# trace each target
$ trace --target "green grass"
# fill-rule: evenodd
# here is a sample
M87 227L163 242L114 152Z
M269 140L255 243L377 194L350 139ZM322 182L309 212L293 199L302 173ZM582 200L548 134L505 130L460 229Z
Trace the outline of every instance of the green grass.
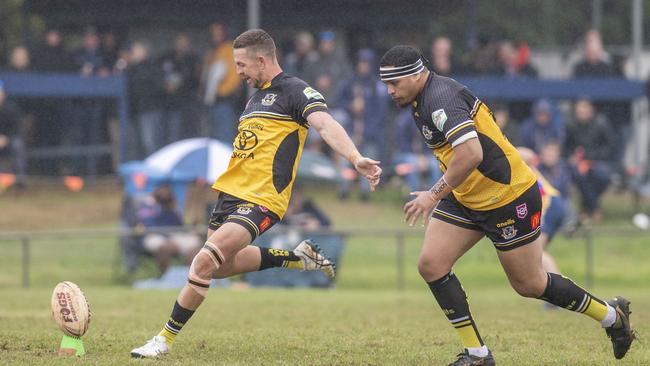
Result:
M342 261L336 288L331 290L290 290L284 289L212 290L207 300L179 337L172 354L160 364L276 365L404 365L447 364L460 349L458 338L416 272L416 262L420 247L422 229L409 229L404 250L404 291L397 291L396 239L389 235L349 237ZM115 281L116 240L112 237L72 238L42 237L31 242L30 289L21 289L20 243L0 241L0 359L0 364L98 364L102 365L155 364L147 360L130 360L127 351L141 344L159 330L169 313L178 291L135 291ZM542 311L540 301L520 298L509 287L491 245L484 240L461 259L455 269L469 295L471 306L484 340L492 349L500 365L650 365L650 350L645 343L637 342L623 361L614 361L609 341L598 324L585 316L564 311ZM595 287L589 289L597 296L625 295L632 301L633 323L643 338L650 333L650 268L647 264L650 240L639 231L626 238L605 234L594 238ZM29 212L42 205L48 208L49 217L40 212L35 215L44 228L63 227L105 227L115 222L115 209L98 214L96 204L113 207L119 198L119 190L104 187L98 192L59 196L40 192L35 197L0 197L0 207L15 214L1 220L6 226L34 228ZM52 287L61 280L73 280L84 289L91 303L93 318L84 342L88 353L81 360L60 358L56 354L61 335L52 321L49 308ZM330 191L317 197L339 229L403 228L398 195L392 192L382 196L373 204L337 203ZM586 272L584 240L559 236L550 248L564 273L579 283L584 283ZM153 275L152 265L138 272L139 277Z

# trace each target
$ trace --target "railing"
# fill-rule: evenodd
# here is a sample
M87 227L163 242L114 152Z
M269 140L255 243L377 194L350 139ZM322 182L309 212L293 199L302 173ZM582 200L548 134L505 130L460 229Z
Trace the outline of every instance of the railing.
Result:
M33 241L39 239L60 239L104 238L147 234L142 230L107 228L105 229L86 229L35 231L8 232L0 233L0 242L18 242L21 247L21 267L22 287L26 288L30 287L31 245ZM300 234L309 235L320 234L339 235L348 239L352 237L381 238L385 239L389 237L394 238L395 252L396 288L401 291L405 289L405 249L407 237L422 237L422 232L413 230L377 229L362 229L358 230L306 232ZM601 226L597 227L583 228L571 234L572 239L579 238L584 240L585 252L585 285L590 288L594 286L594 236L603 237L622 238L639 236L639 230L631 227ZM156 228L155 232L189 231L200 232L205 232L205 227L195 227L178 227ZM117 256L113 262L115 266L121 265Z

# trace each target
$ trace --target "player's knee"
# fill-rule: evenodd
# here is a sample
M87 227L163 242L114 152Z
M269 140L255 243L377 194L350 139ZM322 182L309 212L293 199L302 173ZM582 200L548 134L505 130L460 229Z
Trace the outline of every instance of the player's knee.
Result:
M533 278L526 278L528 279L514 280L510 281L513 288L520 296L524 297L533 298L537 298L541 296L544 292L546 287L546 283L544 281L540 281Z
M207 241L204 246L194 258L191 265L188 277L188 281L190 288L194 290L200 297L206 297L210 284L212 278L214 274L225 261L225 258L217 246Z
M191 269L195 275L203 279L210 279L212 276L212 274L216 269L211 259L200 250L195 256L191 264Z
M428 282L432 281L441 277L450 272L450 268L448 268L434 258L422 256L419 257L418 264L418 271L423 279Z
M203 279L211 279L216 271L224 264L225 258L217 246L207 241L204 246L195 256L192 262L191 267L194 274Z

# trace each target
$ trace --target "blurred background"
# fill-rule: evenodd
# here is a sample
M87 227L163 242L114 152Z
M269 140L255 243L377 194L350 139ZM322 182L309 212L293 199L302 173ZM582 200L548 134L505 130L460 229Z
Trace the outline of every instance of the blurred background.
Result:
M437 163L424 144L407 111L393 106L377 76L378 58L394 44L418 46L436 73L458 79L490 106L500 127L514 145L527 147L535 153L531 161L568 204L557 246L561 264L578 278L614 280L598 260L598 253L618 253L620 242L632 242L639 251L629 254L631 263L648 249L640 244L647 237L649 184L648 159L650 134L646 83L650 72L650 0L505 1L448 1L334 0L322 3L287 0L210 1L146 0L4 0L0 4L0 246L7 247L0 261L0 286L49 285L52 278L81 276L93 284L132 284L145 278L159 279L167 273L171 282L185 276L182 268L203 239L207 213L214 198L208 186L227 164L238 117L250 92L233 71L231 41L247 28L262 27L276 40L282 69L307 81L325 96L330 110L365 154L383 161L385 176L379 192L371 194L349 166L331 153L314 132L310 132L291 209L284 224L263 239L270 245L290 245L304 235L317 236L342 264L340 286L400 288L419 285L414 266L422 231L405 229L399 213L410 191L428 188L441 176ZM289 282L279 273L270 284L252 276L243 282L255 285L334 286L318 277ZM475 261L494 261L489 249L476 252ZM84 264L76 270L66 265L73 257ZM479 270L475 279L488 278ZM140 286L159 286L153 281Z

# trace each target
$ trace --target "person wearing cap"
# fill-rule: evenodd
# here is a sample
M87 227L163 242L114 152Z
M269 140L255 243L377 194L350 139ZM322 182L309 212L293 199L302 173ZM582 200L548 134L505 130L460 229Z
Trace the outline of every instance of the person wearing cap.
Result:
M459 335L464 349L450 365L495 365L495 359L479 334L477 325L470 311L467 296L452 268L456 261L485 236L492 241L502 266L512 286L520 296L536 298L571 311L582 313L599 322L611 339L617 360L625 355L635 337L629 322L629 301L621 297L616 297L607 302L595 297L566 277L545 271L542 265L543 242L540 238L541 230L542 199L536 176L499 129L489 108L467 88L453 79L438 75L426 68L428 63L419 50L409 46L400 46L389 49L381 59L379 72L390 96L401 107L411 107L416 126L440 163L443 175L429 190L413 192L414 199L404 205L405 219L411 227L422 217L426 226L423 245L418 264L418 269L444 313Z

